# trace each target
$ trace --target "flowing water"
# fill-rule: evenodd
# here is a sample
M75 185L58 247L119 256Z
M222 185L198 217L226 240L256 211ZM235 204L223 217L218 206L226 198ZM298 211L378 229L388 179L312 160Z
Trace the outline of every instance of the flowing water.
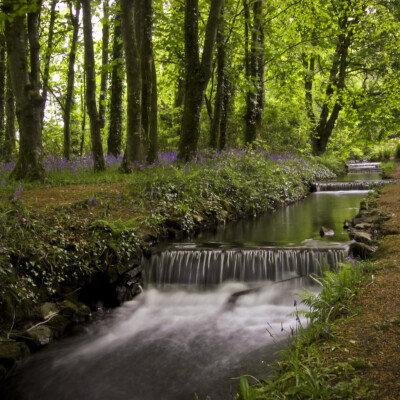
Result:
M184 400L199 399L226 400L232 398L238 384L237 376L248 373L259 376L268 372L268 366L260 362L273 360L277 349L285 345L289 332L296 327L294 300L300 301L297 294L304 287L312 288L306 274L317 272L326 259L332 267L345 256L349 238L342 227L343 221L355 215L366 191L312 193L303 201L262 216L228 224L211 231L202 233L194 240L188 240L157 249L147 263L146 286L143 294L120 307L107 313L105 317L80 328L80 332L71 337L63 339L25 360L0 388L0 398L6 400L104 400ZM334 231L334 236L320 238L319 232L322 225Z

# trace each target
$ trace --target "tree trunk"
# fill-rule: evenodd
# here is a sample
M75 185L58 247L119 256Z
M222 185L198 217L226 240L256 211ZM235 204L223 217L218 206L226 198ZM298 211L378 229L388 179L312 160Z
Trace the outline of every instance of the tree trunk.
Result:
M207 23L202 58L200 63L199 52L198 17L199 15L198 0L186 0L185 15L185 58L186 74L185 99L179 148L179 158L183 160L187 161L195 154L200 134L200 117L205 93L211 74L213 56L220 14L223 0L212 0L211 7Z
M141 133L142 125L141 121L142 115L142 88L141 61L139 56L138 43L134 26L134 21L133 2L130 0L121 0L121 12L122 34L125 51L125 55L127 79L127 132L126 147L122 169L126 171L131 170L131 164L135 162L139 162L143 160L143 144L141 138Z
M54 27L55 22L56 18L56 6L59 0L53 0L51 4L51 12L50 17L49 30L47 42L47 48L45 56L45 64L43 76L43 88L42 92L43 102L43 106L41 112L41 125L43 130L43 122L45 113L45 109L47 100L48 87L50 75L50 65L51 55L53 47Z
M79 17L81 5L79 0L77 0L76 4L76 8L75 17L73 14L72 6L70 3L70 15L71 23L73 27L73 31L69 56L68 71L67 86L67 90L63 117L64 127L64 140L63 153L64 157L68 160L70 159L70 120L71 112L73 101L73 97L75 78L75 64L77 45L79 30Z
M92 28L91 9L91 4L90 0L81 0L83 13L83 24L84 36L85 58L86 84L86 100L90 123L92 149L94 164L94 170L99 171L104 170L105 166L101 138L101 126L96 103L96 85L95 62L93 44Z
M3 143L4 139L4 133L5 123L4 125L5 119L4 120L5 113L5 103L6 81L6 50L5 46L6 46L4 34L0 32L0 148Z
M153 27L153 12L151 0L140 0L137 4L136 11L137 19L140 18L141 23L136 25L140 29L139 40L139 48L141 63L142 85L142 120L141 120L143 136L143 142L145 149L148 162L152 163L156 159L157 147L157 120L158 116L157 109L157 89L156 72L154 62L152 39Z
M325 98L321 110L317 126L316 125L315 134L311 136L313 154L318 155L323 154L326 150L327 144L335 126L336 121L342 108L342 93L345 86L345 82L347 65L347 58L352 36L351 32L347 33L340 33L338 37L338 42L331 69L327 87L325 93ZM345 12L345 16L341 19L342 23L340 24L341 32L345 32L347 25L347 15ZM337 95L333 108L330 111L330 105L332 102L332 96Z
M101 128L104 128L105 124L105 115L106 107L107 89L108 73L107 66L108 68L109 40L109 0L103 0L103 11L104 15L103 19L102 40L102 60L101 81L100 85L99 106L99 116Z
M123 49L121 34L121 17L120 12L117 11L114 22L114 32L113 45L112 64L113 66L111 78L111 88L110 111L110 119L108 141L108 153L117 156L122 152L122 108L123 86L123 76L124 72L122 63Z
M224 31L223 8L221 11L221 19L218 31L216 40L217 50L217 89L214 108L213 116L210 129L210 141L209 143L211 148L216 149L218 145L220 134L222 116L224 111L223 108L224 104L225 90L226 81L225 83L225 61L226 57L225 36Z
M248 71L247 79L251 87L248 92L246 98L246 109L245 120L246 124L245 137L246 143L252 143L259 135L262 125L264 111L265 101L264 93L265 89L264 42L263 23L263 0L255 0L253 3L253 25L251 29L251 48L250 55L246 48L247 59L246 64ZM244 15L250 15L248 8ZM247 24L249 23L246 18Z
M7 81L6 85L5 106L6 121L5 130L5 134L3 152L3 159L7 162L11 160L13 152L15 148L16 137L15 120L15 102L10 73L10 70L7 65Z
M148 154L148 162L151 163L155 162L157 160L158 146L158 101L157 82L157 78L155 65L154 58L152 61L152 81L153 89L151 95L151 114L150 119L151 117L150 126L150 144Z
M16 179L26 178L32 180L40 180L44 178L44 170L42 164L41 129L40 113L42 105L42 98L39 93L39 54L37 35L38 31L34 29L37 25L37 17L39 10L33 13L34 15L28 14L29 36L29 44L31 52L30 59L31 71L28 70L28 58L26 46L26 38L25 15L18 15L16 11L17 7L14 2L10 0L5 2L5 8L14 16L11 18L7 18L5 24L5 32L7 45L8 63L14 93L16 101L16 111L19 124L19 131L20 135L19 146L19 153L16 165L12 173L12 177Z
M227 77L225 77L225 84L222 111L220 126L220 131L218 145L218 150L220 151L224 149L226 145L227 139L227 135L228 113L230 109L231 104L232 90L232 85Z

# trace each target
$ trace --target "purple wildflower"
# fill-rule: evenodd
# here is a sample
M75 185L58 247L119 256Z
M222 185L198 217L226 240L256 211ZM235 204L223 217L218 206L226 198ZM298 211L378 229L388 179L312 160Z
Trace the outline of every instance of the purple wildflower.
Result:
M330 330L328 326L326 326L325 331L328 335L330 332Z
M297 305L297 301L295 299L294 301L294 307L298 306Z

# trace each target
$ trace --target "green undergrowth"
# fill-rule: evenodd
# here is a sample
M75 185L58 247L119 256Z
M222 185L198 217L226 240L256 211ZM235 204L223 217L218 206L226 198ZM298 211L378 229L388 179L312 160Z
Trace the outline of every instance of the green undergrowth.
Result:
M374 399L376 395L376 389L373 384L361 380L356 372L373 366L362 358L348 358L346 362L335 363L330 365L324 356L324 352L333 352L337 347L335 328L340 321L351 316L354 311L351 307L351 301L373 278L372 272L377 268L374 264L349 258L346 262L342 264L337 272L327 271L320 277L315 276L314 280L321 286L321 290L318 294L308 291L302 292L302 303L307 307L307 311L297 310L293 313L298 317L302 315L307 318L307 324L302 324L300 318L296 318L297 322L296 328L292 329L289 348L279 351L279 360L274 365L274 373L266 379L258 379L245 375L240 378L239 392L236 399L243 400L291 399L295 400L318 399Z
M251 151L234 151L223 156L198 159L185 165L173 164L139 169L129 175L120 175L115 168L98 175L91 173L75 175L57 173L48 177L51 181L42 186L4 180L0 188L2 200L0 204L0 331L22 323L29 315L33 307L41 302L61 298L67 292L85 285L95 276L102 275L111 283L129 269L141 253L141 247L149 242L148 238L179 237L193 233L205 226L274 209L302 198L308 194L310 182L335 177L334 173L315 159L304 159L288 156L276 156ZM83 188L79 198L68 205L59 206L43 197L41 207L27 206L30 194L28 189L45 190L50 186L79 183ZM85 184L112 184L102 187L101 192L92 186L85 192Z

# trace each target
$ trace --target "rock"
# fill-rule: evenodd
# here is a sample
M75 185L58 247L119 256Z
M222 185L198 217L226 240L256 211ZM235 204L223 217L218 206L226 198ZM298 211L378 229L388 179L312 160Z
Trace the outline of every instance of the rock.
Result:
M29 338L29 342L33 344L36 347L41 347L49 344L52 340L54 336L53 333L52 329L47 326L43 325L42 325L32 329L25 333L25 336Z
M346 230L350 229L352 225L352 222L349 220L345 220L344 223L343 228Z
M64 300L59 306L60 310L60 314L72 319L73 315L77 313L78 313L79 309L77 304L69 300Z
M7 373L7 369L1 364L0 365L0 380L5 377Z
M334 236L335 234L335 232L331 229L327 228L323 226L320 229L320 235L321 237L328 236Z
M372 256L376 250L376 248L372 246L370 246L364 243L359 242L355 242L350 245L349 254L353 254L355 257L359 257L364 259Z
M362 231L366 231L372 229L372 224L368 223L360 223L362 224L357 224L354 228L355 230Z
M368 208L368 203L364 200L365 201L361 201L360 204L360 210L367 210Z
M361 231L353 231L352 234L355 241L358 242L364 243L368 245L372 245L373 239L372 241L372 237L369 233Z
M4 366L6 369L10 369L16 361L21 359L25 357L30 354L29 348L26 344L21 342L16 342L9 341L5 342L0 342L0 364Z
M62 315L56 315L50 319L47 324L52 330L55 337L59 337L63 335L65 331L71 323L70 319Z

